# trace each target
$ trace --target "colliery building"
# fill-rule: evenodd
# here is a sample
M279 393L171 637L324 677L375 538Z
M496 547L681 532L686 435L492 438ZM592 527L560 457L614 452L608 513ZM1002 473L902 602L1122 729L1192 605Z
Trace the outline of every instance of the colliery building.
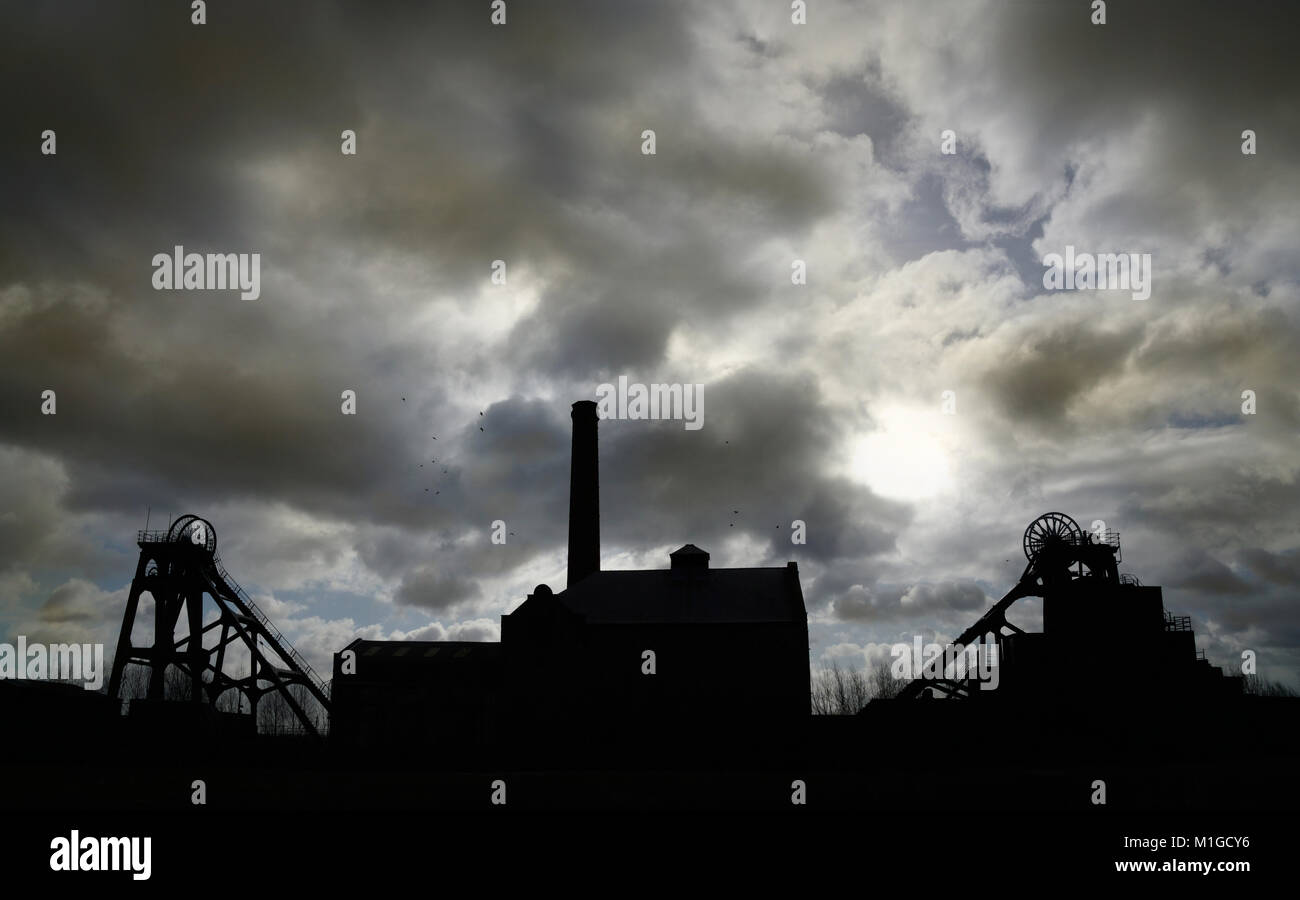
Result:
M1173 615L1165 610L1160 586L1142 586L1135 576L1119 573L1120 545L1117 532L1088 533L1064 513L1050 512L1031 522L1022 541L1028 562L1020 580L952 643L964 649L984 641L997 647L998 689L986 693L968 667L946 665L910 682L899 693L903 699L937 694L1009 703L1080 705L1092 701L1150 703L1156 698L1193 700L1240 693L1241 679L1227 678L1196 649L1190 617ZM1027 633L1010 622L1005 615L1014 602L1026 597L1042 597L1044 632Z
M810 704L807 615L795 562L784 567L719 569L709 566L709 553L689 543L668 555L668 569L608 571L600 569L596 403L582 400L572 408L573 436L570 494L568 583L562 592L540 584L515 611L502 616L501 643L355 641L334 657L331 734L342 745L388 751L401 747L436 759L472 761L521 758L541 764L566 761L589 766L594 760L705 761L705 755L733 766L779 758L801 732ZM355 662L355 673L343 673L348 650Z
M917 735L908 759L947 751L939 735L979 735L979 746L1012 755L1098 752L1195 753L1184 724L1207 714L1245 734L1267 723L1264 706L1241 702L1242 680L1210 665L1196 648L1190 618L1166 613L1161 590L1121 572L1118 534L1086 532L1064 513L1050 512L1031 522L1022 541L1028 564L1016 584L952 642L952 649L992 646L993 667L929 669L899 687L895 698L871 702L858 716L811 717L807 613L796 566L716 569L703 549L688 543L668 555L666 568L643 571L601 570L596 403L574 403L566 589L539 585L502 621L500 642L353 642L334 656L332 682L324 681L223 567L211 523L192 514L180 516L164 531L139 531L140 554L127 601L107 693L114 701L130 700L130 731L148 738L184 733L225 740L253 737L263 700L275 700L268 716L297 719L291 731L318 736L327 713L337 761L406 758L416 763L459 767L634 768L691 766L730 770L776 768L831 747L848 757L871 749L873 733ZM1011 605L1026 597L1042 598L1043 633L1027 633L1006 618ZM153 596L155 625L150 645L135 645L132 627L143 595ZM0 703L29 709L82 698L20 693L12 687L0 693ZM128 687L128 666L149 668L145 698ZM248 651L248 672L231 671L230 647ZM249 713L219 712L221 701L234 700ZM173 681L189 702L167 700ZM965 698L963 703L911 702L938 698Z

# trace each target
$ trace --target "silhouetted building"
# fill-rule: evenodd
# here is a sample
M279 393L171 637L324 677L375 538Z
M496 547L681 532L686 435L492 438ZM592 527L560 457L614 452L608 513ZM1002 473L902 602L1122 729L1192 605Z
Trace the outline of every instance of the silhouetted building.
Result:
M1199 695L1240 693L1241 679L1225 677L1221 668L1213 667L1196 648L1190 617L1172 615L1165 610L1160 586L1143 586L1127 575L1124 580L1102 579L1089 573L1055 586L1043 596L1043 633L1009 634L1003 639L1001 685L1006 697L1056 696L1110 701L1127 697L1146 701Z
M357 638L335 656L332 689L331 735L342 743L361 748L411 747L414 751L434 750L450 758L481 753L496 741L497 713L502 682L501 644L488 642L369 641ZM349 651L355 654L355 674L343 674L343 657Z
M700 754L762 753L775 748L797 728L810 709L807 618L796 567L710 569L707 553L689 544L670 554L671 566L666 570L598 571L557 595L541 584L518 609L502 618L502 636L512 736L537 752L567 750L570 736L580 734L584 745L599 753L621 751L674 761Z
M1120 545L1118 532L1088 533L1067 515L1053 511L1037 518L1026 530L1023 544L1028 563L1018 582L952 643L956 647L970 647L983 641L996 643L998 669L995 689L987 690L978 683L993 684L993 678L975 678L970 669L950 666L943 676L936 670L906 685L898 696L909 700L928 687L947 696L1035 705L1084 706L1089 703L1143 705L1241 693L1241 679L1225 678L1221 669L1211 666L1196 648L1189 616L1173 616L1164 609L1161 587L1142 585L1133 575L1119 574ZM1009 622L1005 614L1014 602L1029 595L1043 598L1043 633L1027 633Z
M807 615L795 562L779 568L710 569L708 553L689 543L671 554L667 570L607 571L599 569L599 504L596 403L582 400L572 405L573 435L570 495L568 587L557 593L540 584L516 610L502 617L501 643L353 642L357 674L342 675L341 652L334 661L332 734L342 743L362 747L401 743L425 746L436 759L509 751L510 756L538 763L587 765L634 760L647 764L728 760L735 765L779 757L800 732L810 706Z

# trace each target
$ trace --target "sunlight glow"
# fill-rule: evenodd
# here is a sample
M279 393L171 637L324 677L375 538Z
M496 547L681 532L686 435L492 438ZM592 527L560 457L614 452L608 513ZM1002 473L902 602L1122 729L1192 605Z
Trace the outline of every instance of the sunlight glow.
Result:
M882 496L905 501L929 498L950 489L952 476L949 447L950 436L938 411L926 412L896 408L879 415L880 429L855 442L849 475Z

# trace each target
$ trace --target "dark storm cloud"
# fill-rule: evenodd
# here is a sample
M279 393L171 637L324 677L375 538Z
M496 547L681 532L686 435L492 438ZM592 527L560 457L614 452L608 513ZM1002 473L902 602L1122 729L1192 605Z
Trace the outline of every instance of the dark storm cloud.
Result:
M436 611L447 610L477 594L477 586L466 579L441 573L429 568L419 568L408 573L395 595L395 601L401 605L417 606Z
M871 137L876 155L893 164L894 140L904 128L909 118L909 112L897 102L883 83L878 59L873 59L858 72L834 72L820 88L831 129L848 137L865 134Z
M1300 324L1294 314L1275 308L1255 309L1235 298L1227 298L1214 309L1199 316L1163 321L1151 327L1144 345L1131 358L1136 370L1178 384L1192 402L1175 406L1176 413L1216 417L1221 422L1242 422L1242 390L1251 388L1268 413L1251 424L1278 437L1300 428L1300 388L1295 381L1296 361L1300 356ZM1152 416L1169 415L1168 403L1163 410L1152 410ZM1211 389L1217 394L1213 398L1205 396Z
M997 360L997 367L984 374L984 381L1006 415L1019 422L1049 428L1064 420L1074 399L1113 375L1141 339L1140 333L1118 333L1102 330L1080 320L1052 325L1050 330L1038 329L1024 336L1024 341L1006 357Z
M342 511L357 495L380 489L393 473L378 461L406 456L390 417L377 429L347 427L352 420L342 417L338 388L347 383L323 367L295 366L296 353L239 350L262 318L253 307L231 335L204 342L202 332L215 336L231 329L230 316L211 304L193 303L185 333L152 331L160 346L150 346L148 322L138 320L139 331L121 327L104 304L80 304L58 297L38 300L29 314L12 316L0 336L0 351L13 367L0 392L6 440L58 455L78 467L70 492L70 506L107 508L140 501L131 473L148 470L154 491L180 493L196 504L241 495L298 495L308 505ZM33 401L47 388L56 388L57 416L41 416ZM354 382L364 403L392 408L398 398L366 393L364 385ZM264 369L240 366L250 353L269 361Z
M1178 563L1179 574L1168 582L1170 586L1203 593L1230 595L1244 594L1250 590L1250 586L1219 560L1198 551L1188 551Z
M214 511L224 550L270 592L318 588L394 600L397 615L487 616L469 623L381 625L285 609L307 651L325 655L355 635L492 635L487 622L562 565L567 511L569 403L622 374L647 382L705 382L705 428L689 433L677 422L601 422L602 535L607 556L693 540L730 566L799 562L810 610L860 626L932 619L959 628L1020 572L1019 530L1047 507L1107 516L1135 537L1139 564L1171 585L1168 600L1232 631L1215 635L1224 649L1256 627L1280 647L1294 634L1294 466L1286 462L1300 417L1294 374L1300 327L1285 307L1296 288L1297 65L1282 4L1111 4L1109 25L1090 26L1086 3L821 4L806 28L792 28L781 4L590 3L509 3L509 26L491 27L486 4L221 2L195 27L185 3L9 5L0 13L0 72L8 85L0 147L0 462L1 579L22 595L25 614L76 615L105 598L77 577L123 585L143 509ZM961 394L960 496L886 501L846 473L846 446L880 426L891 402L929 393L931 375ZM1083 250L1156 250L1157 291L1142 311L1039 294L1037 256L1072 241ZM262 299L151 290L151 256L178 243L192 250L262 252ZM791 299L789 254L813 259L810 289ZM959 155L937 158L939 129L958 131ZM1257 129L1261 154L1242 158L1239 133ZM58 130L58 157L38 154L42 129ZM58 390L58 416L39 416L40 391ZM1260 416L1239 414L1244 388L1259 392ZM358 391L358 416L340 415L342 389ZM338 152L342 129L357 130L358 156ZM488 284L494 259L509 264L508 286ZM834 314L860 307L871 314L837 329ZM807 522L808 544L790 543L791 520ZM644 128L657 131L657 155L640 154ZM503 547L486 538L498 518L511 534Z
M1187 599L1178 611L1191 613L1198 622L1215 623L1218 639L1229 638L1235 643L1243 646L1293 652L1300 647L1300 630L1295 615L1295 605L1300 598L1293 587L1277 591L1230 594L1230 603L1220 597L1208 595Z
M1090 309L1054 294L1013 309L990 309L980 326L941 320L944 333L974 334L949 346L947 377L966 405L960 415L981 435L969 448L979 461L963 494L1012 547L1023 523L1050 507L1102 516L1126 532L1126 563L1150 582L1169 584L1165 604L1231 630L1225 648L1256 627L1252 640L1284 640L1294 630L1295 607L1273 596L1245 602L1251 560L1289 559L1294 550L1296 389L1293 345L1300 328L1285 299L1262 305L1269 285L1285 285L1292 298L1298 269L1293 208L1300 177L1300 116L1290 98L1300 86L1300 64L1286 46L1291 10L1281 4L1251 3L1230 10L1215 3L1110 4L1108 25L1091 26L1086 5L1037 3L935 4L951 21L910 15L882 3L881 60L893 95L922 131L916 143L929 155L942 128L955 129L961 149L989 162L988 178L963 166L934 169L944 181L943 200L969 240L981 240L997 224L1031 295L1041 292L1040 255L1073 243L1081 249L1125 248L1155 252L1156 301L1138 309L1096 301ZM973 544L967 535L936 533L925 536L928 573L971 560L985 572L1011 552ZM846 612L872 611L873 579L859 571L860 590L850 600L844 572L819 580ZM1277 141L1267 155L1242 156L1240 132L1248 127ZM1241 391L1248 388L1267 398L1267 414L1242 416ZM1242 545L1258 547L1243 567L1228 568ZM1025 211L1009 228L999 208ZM1295 659L1275 654L1269 663L1290 667L1293 680ZM1003 516L996 506L1009 499L1018 507ZM930 530L937 516L917 516Z
M643 53L648 66L680 64L684 44L671 16L591 4L563 11L519 11L556 41L544 49L533 44L535 29L488 30L485 17L462 11L409 18L393 6L388 21L360 9L224 7L208 27L192 27L186 13L160 6L125 10L89 5L86 19L42 17L2 31L24 45L3 55L32 89L17 96L17 119L4 144L18 204L3 220L10 239L2 273L9 280L85 270L108 288L88 302L53 288L5 323L3 349L15 375L4 383L5 439L68 456L79 463L73 505L109 507L147 492L138 470L197 504L234 493L272 494L343 515L359 496L396 494L389 462L404 453L393 410L398 397L375 392L363 319L337 316L287 317L275 310L147 290L151 254L177 243L240 250L267 236L292 255L266 260L268 269L299 267L298 277L312 278L309 233L329 221L267 221L241 175L262 161L305 155L304 162L329 160L337 181L339 127L391 114L396 137L374 127L374 151L355 160L386 159L362 173L362 183L380 178L394 191L435 182L439 199L417 219L415 206L388 208L383 217L339 222L338 230L372 231L386 246L408 244L486 272L486 262L513 249L545 256L556 248L518 236L521 226L538 235L554 234L561 201L518 203L530 182L560 192L539 168L569 157L576 171L588 168L574 109L611 102L641 77L620 64ZM556 105L554 131L570 143L564 149L498 139L515 156L498 169L491 158L468 180L479 193L456 199L476 150L475 122L519 123L517 111L545 120L547 98ZM353 386L385 420L349 434L340 426L338 392ZM29 415L32 395L57 384L69 430L60 431ZM501 110L476 109L475 75L503 89L534 85ZM42 159L23 136L49 126L59 129L60 156ZM498 39L514 50L510 73L477 54ZM389 369L410 372L422 368L401 359L416 348L388 345ZM433 61L432 88L402 80L412 67ZM284 224L300 232L297 240L267 232ZM409 142L425 137L434 166ZM74 58L78 65L48 64L54 58ZM449 172L436 164L458 153ZM445 105L425 107L430 92ZM463 78L439 78L460 66ZM100 243L78 243L86 230Z
M57 495L64 484L61 472L56 462L9 448L0 447L0 466L5 476L0 479L0 505L7 513L0 517L0 573L20 564L34 562L41 544L57 528L60 515Z
M0 339L9 372L0 395L5 441L61 461L70 475L65 502L71 510L117 510L154 501L165 510L272 501L340 525L321 534L279 533L228 510L224 547L253 571L272 573L333 564L355 540L360 560L397 585L397 602L439 607L473 597L465 572L500 571L563 545L557 521L567 477L567 401L547 412L458 395L454 412L442 383L450 371L491 371L583 344L629 351L603 358L606 365L657 360L672 317L652 308L664 294L640 298L645 314L596 315L590 294L543 293L541 323L576 303L611 332L556 341L542 328L521 331L508 361L471 348L438 358L407 333L422 287L466 296L485 282L490 260L508 258L513 273L582 270L612 294L641 251L640 234L612 236L591 215L606 207L651 226L659 191L711 193L716 203L744 202L747 190L765 193L764 214L808 208L799 171L769 187L783 160L742 147L736 160L696 120L683 85L693 48L672 5L583 3L512 8L513 28L492 29L483 10L464 7L225 5L198 28L179 7L85 8L82 19L8 12L6 74L30 88L13 99L3 149L8 197L0 275L10 286ZM217 295L153 293L150 259L177 243L193 250L263 251L263 303L243 305ZM745 284L707 281L707 250L692 247L704 228L697 218L644 272L665 271L730 304L743 303ZM508 548L451 553L451 538L506 518L514 535ZM658 169L647 169L639 152L640 130L653 120L671 144ZM27 540L10 546L26 560L53 526L30 520ZM59 416L40 417L31 401L48 387L58 391ZM398 292L377 293L375 264L405 276ZM40 157L34 140L46 126L58 131L59 156ZM338 153L340 130L358 131L359 157ZM610 336L639 341L657 329L661 339L639 355ZM340 416L340 390L358 392L358 416ZM488 432L479 432L469 405L490 409ZM434 573L420 567L432 549L446 560Z
M89 303L52 288L5 329L4 348L18 376L5 384L6 439L76 458L83 476L74 484L74 505L107 507L142 492L138 469L197 504L217 495L275 493L317 510L343 516L358 497L400 494L390 467L407 440L391 412L402 387L374 381L376 354L387 355L382 371L440 373L417 360L420 348L391 342L363 316L376 313L393 330L414 310L396 298L359 298L351 316L332 298L311 314L267 289L262 305L229 304L205 295L154 293L146 287L151 255L178 243L202 249L264 249L264 277L320 282L335 272L319 268L322 239L425 256L434 285L482 284L490 260L504 256L512 266L587 270L576 283L560 279L515 331L517 360L583 374L657 361L675 324L748 303L755 287L730 264L745 233L711 235L688 201L710 210L758 202L758 215L798 226L827 205L824 189L801 167L773 151L749 149L710 132L685 99L656 100L664 84L680 79L691 48L674 7L583 5L515 10L521 27L494 30L465 9L411 14L398 7L302 10L223 9L205 29L162 7L93 12L93 30L49 18L38 23L11 61L67 52L81 61L35 78L5 148L33 189L20 192L33 205L4 222L57 254L72 246L105 288ZM612 239L580 206L621 208L635 226L663 230L660 192L675 198L679 237L647 257L639 234ZM51 96L89 107L80 127L60 136L60 156L40 159L18 137L60 106ZM246 176L266 164L273 184L282 161L291 161L311 187L269 207ZM24 414L34 393L55 384L76 424L75 440ZM639 127L622 107L642 95L664 121L664 150L658 158L639 155ZM353 387L381 421L349 434L336 412L340 387ZM21 280L37 274L44 255L34 246L11 257L4 277ZM357 126L363 152L353 161L338 154L339 125ZM94 193L59 182L67 168L95 181ZM87 101L89 72L115 72ZM83 228L109 243L75 245ZM169 433L164 444L151 431L162 422ZM138 53L141 42L160 46L158 54ZM388 504L380 515L411 519Z
M1178 3L1173 0L1112 7L1107 25L1090 25L1087 9L1059 3L998 3L965 10L974 26L966 39L991 63L972 73L971 57L963 53L936 60L935 83L965 74L948 97L954 114L949 126L960 132L982 132L1000 164L1064 174L1082 147L1124 134L1147 121L1159 123L1160 141L1148 148L1160 165L1141 166L1150 191L1111 199L1107 215L1127 233L1195 233L1211 215L1242 223L1249 219L1253 203L1296 166L1300 134L1300 118L1291 99L1300 80L1300 66L1287 48L1292 13L1283 3L1249 2L1229 10L1214 3ZM1270 154L1242 160L1240 131L1249 127L1277 142ZM1169 188L1190 179L1198 183L1196 198Z
M1291 476L1281 471L1272 472L1226 459L1212 462L1180 462L1158 471L1139 471L1131 475L1132 494L1116 509L1121 521L1142 522L1145 526L1159 529L1178 541L1210 546L1240 544L1256 545L1274 542L1287 533L1283 529L1293 521L1294 512L1300 505L1300 487ZM1197 486L1195 490L1188 490L1189 480Z
M988 602L985 593L978 585L968 582L918 583L906 588L895 586L878 586L871 588L855 585L835 600L832 608L839 619L852 622L887 623L905 621L938 621L948 623L972 623L985 608Z
M861 585L854 585L833 601L832 609L837 619L847 622L861 622L888 621L896 616L904 588L866 588Z
M904 506L880 499L865 488L829 473L832 452L845 427L824 403L812 377L744 369L722 381L705 385L704 427L697 431L684 430L679 422L606 421L601 423L602 505L609 504L610 513L602 513L602 538L632 548L668 541L692 542L716 553L720 543L740 533L759 538L766 546L770 565L795 557L826 563L843 557L861 561L891 550L908 517ZM790 527L796 518L807 524L807 545L791 544Z
M0 45L6 82L26 87L5 97L7 125L0 147L11 200L0 228L0 270L8 277L80 276L126 291L141 283L136 273L148 263L131 257L138 248L246 239L253 198L237 176L239 165L307 133L336 136L338 121L358 118L344 54L321 52L347 41L327 6L307 14L284 5L228 4L203 28L190 25L188 8L164 3L122 5L85 2L37 11L27 4L7 6ZM49 127L58 133L58 157L43 157L37 151L40 133Z
M1266 580L1278 585L1293 586L1300 583L1300 559L1294 553L1286 554L1276 554L1256 548L1241 551L1240 557L1253 573Z

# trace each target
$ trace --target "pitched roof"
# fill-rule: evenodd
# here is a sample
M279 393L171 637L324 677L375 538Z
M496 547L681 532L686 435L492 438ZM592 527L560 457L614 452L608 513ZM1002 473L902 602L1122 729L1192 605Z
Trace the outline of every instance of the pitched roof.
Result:
M707 561L709 554L705 551L693 544L689 543L669 554L671 560L675 560L687 558L702 558Z
M787 567L680 570L599 570L555 596L561 604L595 624L670 623L806 623L806 613L795 565L791 562Z
M460 661L466 659L492 659L500 656L500 642L440 641L374 641L357 638L347 645L343 650L355 650L359 658L374 658L389 659L404 658L408 661L418 660L423 663Z

